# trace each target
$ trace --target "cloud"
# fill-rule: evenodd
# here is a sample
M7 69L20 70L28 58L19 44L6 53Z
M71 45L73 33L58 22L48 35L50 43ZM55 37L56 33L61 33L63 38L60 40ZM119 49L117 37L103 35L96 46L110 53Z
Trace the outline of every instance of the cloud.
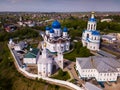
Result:
M32 0L6 0L10 2L10 3L14 3L12 4L17 3L29 1L34 1Z
M21 1L19 0L7 0L11 3L15 3Z

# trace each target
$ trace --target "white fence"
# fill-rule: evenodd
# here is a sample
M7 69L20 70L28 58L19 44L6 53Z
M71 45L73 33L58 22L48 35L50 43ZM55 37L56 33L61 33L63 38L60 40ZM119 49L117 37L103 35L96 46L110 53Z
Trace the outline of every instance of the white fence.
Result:
M16 57L10 47L8 43L8 48L9 46L10 51L13 56L14 57L16 66L19 72L20 72L26 76L31 78L35 78L33 79L38 78L42 78L44 80L58 84L59 84L63 85L68 86L76 90L88 90L83 88L82 88L74 84L67 81L64 81L50 78L46 77L41 77L36 74L33 74L26 71L21 67L23 66L20 66L19 62L18 64L18 60L16 60Z

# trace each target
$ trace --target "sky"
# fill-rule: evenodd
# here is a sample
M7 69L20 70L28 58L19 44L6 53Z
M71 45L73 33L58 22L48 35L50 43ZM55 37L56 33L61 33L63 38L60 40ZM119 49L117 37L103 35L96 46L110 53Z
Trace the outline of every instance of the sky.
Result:
M84 12L91 11L120 11L120 0L0 0L0 11L33 11L37 12L35 11L44 12L82 12L86 11Z

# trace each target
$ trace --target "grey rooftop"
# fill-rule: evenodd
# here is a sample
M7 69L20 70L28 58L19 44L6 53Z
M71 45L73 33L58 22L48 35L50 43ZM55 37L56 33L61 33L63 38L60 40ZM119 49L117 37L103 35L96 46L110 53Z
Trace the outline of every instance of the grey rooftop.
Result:
M117 68L120 68L120 62L119 62L113 58L107 57L92 56L91 57L85 58L76 58L76 61L78 61L82 69L97 69L99 73L100 72L104 72L102 73L109 72L118 72Z

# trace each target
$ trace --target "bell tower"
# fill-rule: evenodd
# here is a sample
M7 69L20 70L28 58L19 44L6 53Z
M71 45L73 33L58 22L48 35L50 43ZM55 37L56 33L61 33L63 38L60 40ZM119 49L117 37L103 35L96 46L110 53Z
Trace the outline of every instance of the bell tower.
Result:
M87 30L91 31L92 30L96 30L96 24L95 13L93 11L91 14L91 17L88 22L87 29Z
M43 46L42 57L43 58L47 58L48 57L46 47L46 43L44 43Z
M57 53L57 62L60 68L63 69L64 68L64 64L63 53L61 51Z

